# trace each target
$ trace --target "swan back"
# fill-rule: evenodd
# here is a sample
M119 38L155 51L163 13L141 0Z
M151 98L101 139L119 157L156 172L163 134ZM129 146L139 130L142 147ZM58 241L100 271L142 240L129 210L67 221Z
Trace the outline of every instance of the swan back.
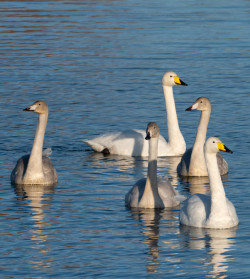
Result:
M24 178L27 168L29 161L30 155L25 155L18 159L18 160L16 165L11 174L11 184L14 185L26 185L24 184L33 185L42 185L47 186L45 185L51 186L56 184L57 182L58 176L57 178L57 173L49 157L45 156L42 157L42 166L43 174L44 174L41 179L36 178L33 183L31 180L27 183L25 183Z

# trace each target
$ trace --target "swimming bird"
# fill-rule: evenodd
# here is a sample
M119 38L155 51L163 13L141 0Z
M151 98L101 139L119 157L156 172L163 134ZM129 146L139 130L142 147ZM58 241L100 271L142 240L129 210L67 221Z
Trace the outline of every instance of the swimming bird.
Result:
M166 107L167 115L167 121L169 141L167 142L163 136L159 136L158 152L158 156L176 156L181 155L185 152L186 148L186 144L182 134L179 127L175 104L173 93L173 86L177 84L187 86L174 72L169 71L164 74L162 81ZM118 132L114 132L106 133L102 135L96 137L90 140L83 140L84 143L91 147L94 151L110 154L122 155L129 156L148 156L148 145L144 137L144 130L133 129Z
M201 111L200 119L195 140L193 147L185 152L180 163L177 168L177 173L181 176L208 176L207 168L205 160L204 149L205 140L206 140L207 129L211 112L211 105L210 100L206 97L199 97L190 107L185 110L188 111L192 111L197 110ZM218 153L217 156L219 170L221 175L224 175L228 173L228 165L226 161L220 153Z
M45 132L47 123L48 115L48 108L47 104L43 101L37 101L23 111L34 111L39 115L37 128L33 145L30 155L26 155L20 158L11 174L11 183L15 185L37 184L38 185L51 185L57 183L57 173L50 160L47 156L44 156L42 151Z
M219 151L223 151L227 152L232 153L218 138L214 137L210 137L206 142L205 147L205 156L208 172L210 187L211 195L207 195L197 194L193 195L185 201L183 206L180 211L180 223L184 225L203 228L208 228L221 229L230 228L238 225L238 219L236 211L234 206L226 197L223 185L219 171L216 155Z
M149 148L148 169L147 178L140 179L131 189L125 196L125 203L127 207L134 208L155 208L176 207L181 203L177 199L177 191L175 191L170 183L167 178L165 180L157 177L157 154L158 146L159 130L158 125L154 122L150 122L147 127L146 132L146 140L149 140Z

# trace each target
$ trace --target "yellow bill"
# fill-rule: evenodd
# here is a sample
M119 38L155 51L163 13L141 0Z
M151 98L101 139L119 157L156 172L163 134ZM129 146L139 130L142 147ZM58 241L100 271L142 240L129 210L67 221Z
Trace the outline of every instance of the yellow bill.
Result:
M225 146L224 143L220 142L218 142L217 145L218 145L218 149L221 151L228 152L229 153L233 153L230 149Z

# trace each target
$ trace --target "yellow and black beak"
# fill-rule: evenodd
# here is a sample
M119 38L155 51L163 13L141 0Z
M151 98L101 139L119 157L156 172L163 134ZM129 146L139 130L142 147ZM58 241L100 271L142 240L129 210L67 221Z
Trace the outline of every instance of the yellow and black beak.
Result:
M178 76L175 76L173 77L175 84L184 85L182 86L186 86L189 84L187 84L181 80Z
M218 149L221 151L228 152L229 153L233 153L233 151L232 151L228 148L221 142L218 142L217 145L218 145Z

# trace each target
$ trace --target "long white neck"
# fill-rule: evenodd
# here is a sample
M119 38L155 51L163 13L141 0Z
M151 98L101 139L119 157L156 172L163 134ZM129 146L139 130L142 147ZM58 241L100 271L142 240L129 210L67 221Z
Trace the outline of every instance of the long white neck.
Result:
M169 143L172 149L177 153L183 154L186 150L186 146L185 141L179 127L178 121L175 104L173 93L173 88L174 87L170 86L163 85L163 89L165 100L166 109L167 115L167 121L168 131Z
M149 151L148 166L148 170L146 183L143 195L142 196L140 203L142 207L150 207L154 208L155 206L156 201L158 201L159 197L158 191L157 174L157 160L158 142L158 138L151 138L149 142Z
M37 127L34 141L29 160L27 168L24 179L29 179L34 177L35 176L43 176L42 161L42 154L44 137L47 123L48 116L48 112L43 114L39 114L38 124Z
M192 171L192 167L196 168L194 167L197 167L192 165L195 164L195 162L199 162L199 164L203 163L205 170L206 168L206 166L204 154L203 150L206 138L207 130L208 125L210 116L211 110L205 110L207 111L202 111L201 114L199 123L195 140L193 147L192 153L190 161L190 165L189 170Z
M211 199L211 207L210 214L209 218L212 219L215 215L218 219L218 216L225 216L228 212L227 204L226 199L225 193L223 185L219 171L217 160L216 153L212 153L212 154L205 153L205 155L207 166L209 179L210 183Z

